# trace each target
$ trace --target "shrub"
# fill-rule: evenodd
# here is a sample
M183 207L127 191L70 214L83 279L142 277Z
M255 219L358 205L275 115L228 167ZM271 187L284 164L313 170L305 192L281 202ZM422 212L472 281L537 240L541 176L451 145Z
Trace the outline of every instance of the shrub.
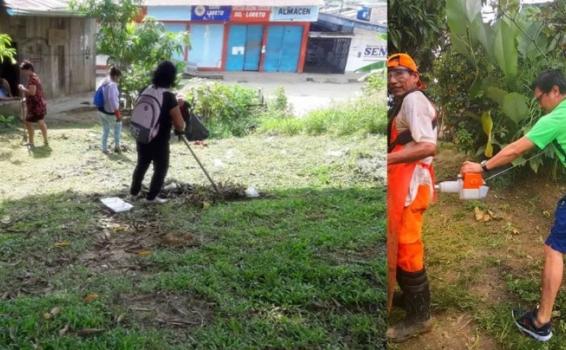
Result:
M367 78L367 83L364 87L365 92L370 95L380 93L384 93L387 83L385 74L386 70L379 70L370 74Z
M287 135L302 132L311 135L331 134L338 136L344 136L356 134L383 134L386 132L387 124L385 105L381 102L382 98L377 95L370 95L355 100L325 108L312 111L302 118L262 118L261 123L260 132L269 133L285 134Z
M304 127L302 119L292 118L266 118L261 120L261 125L259 129L259 133L264 133L282 135L291 136L299 134L303 132Z
M275 93L275 97L273 101L269 106L269 108L274 109L280 111L288 111L289 106L288 105L288 100L283 87L278 87Z
M8 116L0 115L0 129L5 129L9 128L15 124L17 124L16 123L18 119L14 116Z
M259 106L257 92L253 89L244 87L237 85L228 85L214 82L201 84L192 87L187 91L186 96L187 100L192 102L193 107L196 114L202 117L204 121L211 133L211 137L221 138L222 137L236 136L238 137L247 135L256 128L259 114L253 107Z

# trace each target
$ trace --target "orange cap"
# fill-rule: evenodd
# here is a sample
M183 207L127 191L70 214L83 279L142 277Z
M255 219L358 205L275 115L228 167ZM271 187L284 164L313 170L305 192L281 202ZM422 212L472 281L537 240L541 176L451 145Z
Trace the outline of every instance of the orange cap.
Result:
M408 69L414 72L418 72L418 68L415 62L410 55L404 53L392 54L388 59L387 64L388 69L394 69L399 67L403 67Z

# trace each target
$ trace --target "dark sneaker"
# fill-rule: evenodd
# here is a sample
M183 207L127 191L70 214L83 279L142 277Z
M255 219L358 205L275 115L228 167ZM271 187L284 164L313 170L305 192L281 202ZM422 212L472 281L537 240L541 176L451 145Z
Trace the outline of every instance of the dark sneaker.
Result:
M537 313L537 309L527 312L520 310L512 310L512 316L515 322L515 323L522 333L535 339L539 341L547 341L551 339L552 335L552 331L551 322L546 323L546 324L538 328L535 326L534 321L536 318Z

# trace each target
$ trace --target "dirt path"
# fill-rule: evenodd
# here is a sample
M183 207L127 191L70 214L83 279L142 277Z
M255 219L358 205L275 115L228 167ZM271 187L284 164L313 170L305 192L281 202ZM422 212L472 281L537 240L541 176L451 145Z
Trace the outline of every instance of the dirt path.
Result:
M490 337L480 330L470 314L462 313L443 313L434 315L435 321L435 325L433 331L410 341L397 347L392 346L388 349L426 350L442 350L479 349L483 350L492 349L499 349L494 339Z

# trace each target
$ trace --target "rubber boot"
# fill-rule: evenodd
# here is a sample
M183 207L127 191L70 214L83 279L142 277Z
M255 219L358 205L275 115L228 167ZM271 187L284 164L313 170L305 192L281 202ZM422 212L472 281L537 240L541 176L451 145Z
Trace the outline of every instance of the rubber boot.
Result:
M393 307L397 307L400 308L405 309L404 295L403 294L401 291L395 291L393 296L392 303Z
M408 272L398 269L397 272L397 280L402 292L402 299L406 314L405 319L387 329L386 335L389 340L396 343L405 341L413 337L432 330L432 322L430 312L430 293L428 280L425 269L417 272Z

